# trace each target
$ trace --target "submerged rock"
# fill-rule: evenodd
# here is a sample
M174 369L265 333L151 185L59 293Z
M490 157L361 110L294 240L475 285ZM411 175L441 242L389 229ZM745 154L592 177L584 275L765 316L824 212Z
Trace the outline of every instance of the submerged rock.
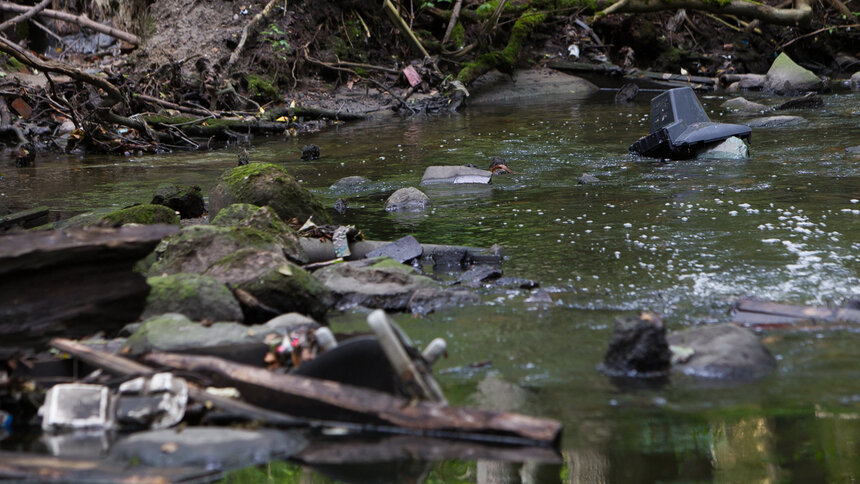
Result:
M750 101L742 97L733 98L724 102L721 106L726 109L732 111L749 114L757 114L769 110L769 108L762 104Z
M661 318L651 313L644 313L637 317L618 318L600 369L611 376L646 377L663 377L669 372L671 361L671 353L666 338L666 329Z
M802 109L809 109L821 107L825 104L819 95L815 93L807 93L805 96L788 100L788 101L782 103L773 109L777 110Z
M410 260L420 257L423 253L423 247L413 235L409 235L390 243L384 245L374 250L367 253L366 257L370 258L384 256L389 257L400 263L404 263Z
M670 334L667 338L673 354L673 369L691 375L710 378L752 379L762 377L776 368L776 360L753 332L732 324L718 324L698 327Z
M387 257L380 257L356 261L346 262L325 267L316 271L314 275L338 298L338 308L347 308L359 305L367 307L401 311L406 309L413 294L419 289L438 287L437 283L428 277L419 275L415 269Z
M146 281L151 288L146 301L146 306L140 318L145 319L153 316L168 313L180 313L195 321L232 321L243 322L243 316L240 306L230 290L222 283L211 277L195 274L180 273L172 275L151 277Z
M361 176L349 176L340 179L330 186L330 190L340 193L345 192L352 192L360 190L371 184L371 180Z
M173 210L161 205L145 204L147 205L137 205L112 212L102 217L99 223L104 223L116 226L134 223L143 225L162 224L166 224L179 225L179 218Z
M850 86L852 90L860 90L860 71L858 71L853 74L849 79L849 86Z
M301 161L311 161L316 160L320 158L320 146L313 144L302 146L302 150Z
M492 172L476 168L465 166L429 166L426 169L421 181L421 185L440 184L486 184L490 183L492 176Z
M594 184L600 183L600 179L593 175L588 173L585 173L579 178L577 183L581 185Z
M480 304L482 299L477 295L467 290L445 290L434 287L425 287L417 290L413 293L408 302L408 309L412 314L423 315L444 309L456 307L461 307Z
M790 127L803 124L807 122L804 118L797 116L788 116L783 115L779 116L773 116L756 118L744 123L751 127L758 128Z
M407 187L396 190L386 201L385 206L385 211L423 211L429 205L430 201L429 197L417 188L411 187Z
M293 455L306 447L307 442L299 433L270 430L243 430L220 427L190 427L180 430L168 429L135 433L119 441L112 447L110 457L122 463L136 462L145 466L162 467L196 467L211 470L222 470L261 464Z
M709 160L738 160L749 158L748 146L740 139L736 137L730 137L724 141L701 152L696 155L696 159Z
M784 95L800 92L820 89L823 85L823 80L807 69L797 64L786 53L781 53L774 61L766 75L765 84L764 88L775 93Z
M249 204L233 204L220 212L212 222L212 225L223 226L247 227L259 230L272 236L280 246L286 256L292 261L302 264L306 264L309 260L307 255L301 246L297 232L289 226L276 214L272 208L267 206L259 207Z
M273 164L263 163L252 163L231 169L222 174L210 195L210 217L214 218L223 209L235 203L246 203L258 206L270 206L284 221L295 217L302 222L312 215L317 222L328 222L329 217L323 206L284 169Z
M180 188L173 184L169 183L165 183L158 186L150 204L163 205L179 213L180 218L197 218L202 216L204 212L204 201L202 196L200 187L195 185Z

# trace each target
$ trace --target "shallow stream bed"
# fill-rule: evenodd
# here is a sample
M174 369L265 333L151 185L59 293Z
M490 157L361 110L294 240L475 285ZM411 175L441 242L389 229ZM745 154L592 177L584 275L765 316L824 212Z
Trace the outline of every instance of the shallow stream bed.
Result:
M484 305L435 313L423 318L396 316L402 327L422 345L438 335L448 339L448 357L436 364L437 375L452 403L492 406L563 420L562 466L480 464L446 461L430 466L431 481L497 482L492 475L530 482L846 482L860 477L860 328L795 332L780 330L761 334L779 364L776 373L756 382L724 384L674 375L666 385L634 388L611 381L596 371L616 317L650 309L663 315L670 330L728 320L732 301L747 296L789 303L825 305L860 296L860 156L845 153L845 147L860 145L860 94L826 94L824 108L787 113L806 117L807 125L753 130L750 160L653 162L627 154L627 146L648 131L648 101L653 94L645 92L634 105L615 105L609 92L588 99L474 108L453 116L364 122L297 139L262 142L249 150L251 160L281 163L331 207L340 195L350 207L340 221L358 226L370 239L387 240L411 234L424 243L489 246L497 242L506 248L505 275L538 280L553 302L531 302L532 290L483 288ZM103 158L51 157L37 160L35 168L3 167L0 193L15 203L43 204L61 212L148 201L156 184L166 181L200 185L206 195L219 174L237 162L234 150L201 153ZM418 184L426 165L471 163L483 168L493 156L502 156L515 174L495 178L490 186L427 188L433 207L422 215L394 215L383 211L384 199L397 188ZM327 186L350 174L368 177L373 183L359 193L335 194ZM233 482L280 473L285 478L301 473L295 465L243 471L227 478ZM728 95L700 96L713 121L742 122L742 116L725 113L719 106ZM357 311L331 317L334 330L363 329L364 314ZM323 158L313 162L299 162L302 144L319 144ZM576 184L583 172L602 180L593 186Z

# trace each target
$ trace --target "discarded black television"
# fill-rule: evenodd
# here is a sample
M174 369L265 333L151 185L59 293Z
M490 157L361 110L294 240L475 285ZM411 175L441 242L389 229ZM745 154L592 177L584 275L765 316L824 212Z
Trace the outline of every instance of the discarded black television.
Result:
M732 136L748 140L751 135L750 126L711 122L692 89L688 87L683 87L669 90L655 97L651 102L650 134L641 138L630 146L629 150L644 156L662 158L684 159L693 157L697 152L707 145L723 141Z

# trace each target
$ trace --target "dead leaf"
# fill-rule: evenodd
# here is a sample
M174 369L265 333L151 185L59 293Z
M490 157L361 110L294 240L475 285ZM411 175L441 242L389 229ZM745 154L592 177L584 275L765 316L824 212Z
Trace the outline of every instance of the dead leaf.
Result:
M160 448L162 452L167 454L171 454L177 451L179 447L177 443L173 442L168 442L163 444Z

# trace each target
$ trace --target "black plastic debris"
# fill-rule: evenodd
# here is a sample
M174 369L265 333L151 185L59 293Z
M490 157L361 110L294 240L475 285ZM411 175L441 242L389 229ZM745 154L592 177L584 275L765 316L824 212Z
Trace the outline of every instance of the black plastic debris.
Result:
M641 138L630 146L629 150L644 156L679 159L690 158L707 145L723 141L733 136L743 139L749 139L752 131L748 126L742 125L711 122L692 89L688 87L671 89L655 97L651 102L651 133Z

